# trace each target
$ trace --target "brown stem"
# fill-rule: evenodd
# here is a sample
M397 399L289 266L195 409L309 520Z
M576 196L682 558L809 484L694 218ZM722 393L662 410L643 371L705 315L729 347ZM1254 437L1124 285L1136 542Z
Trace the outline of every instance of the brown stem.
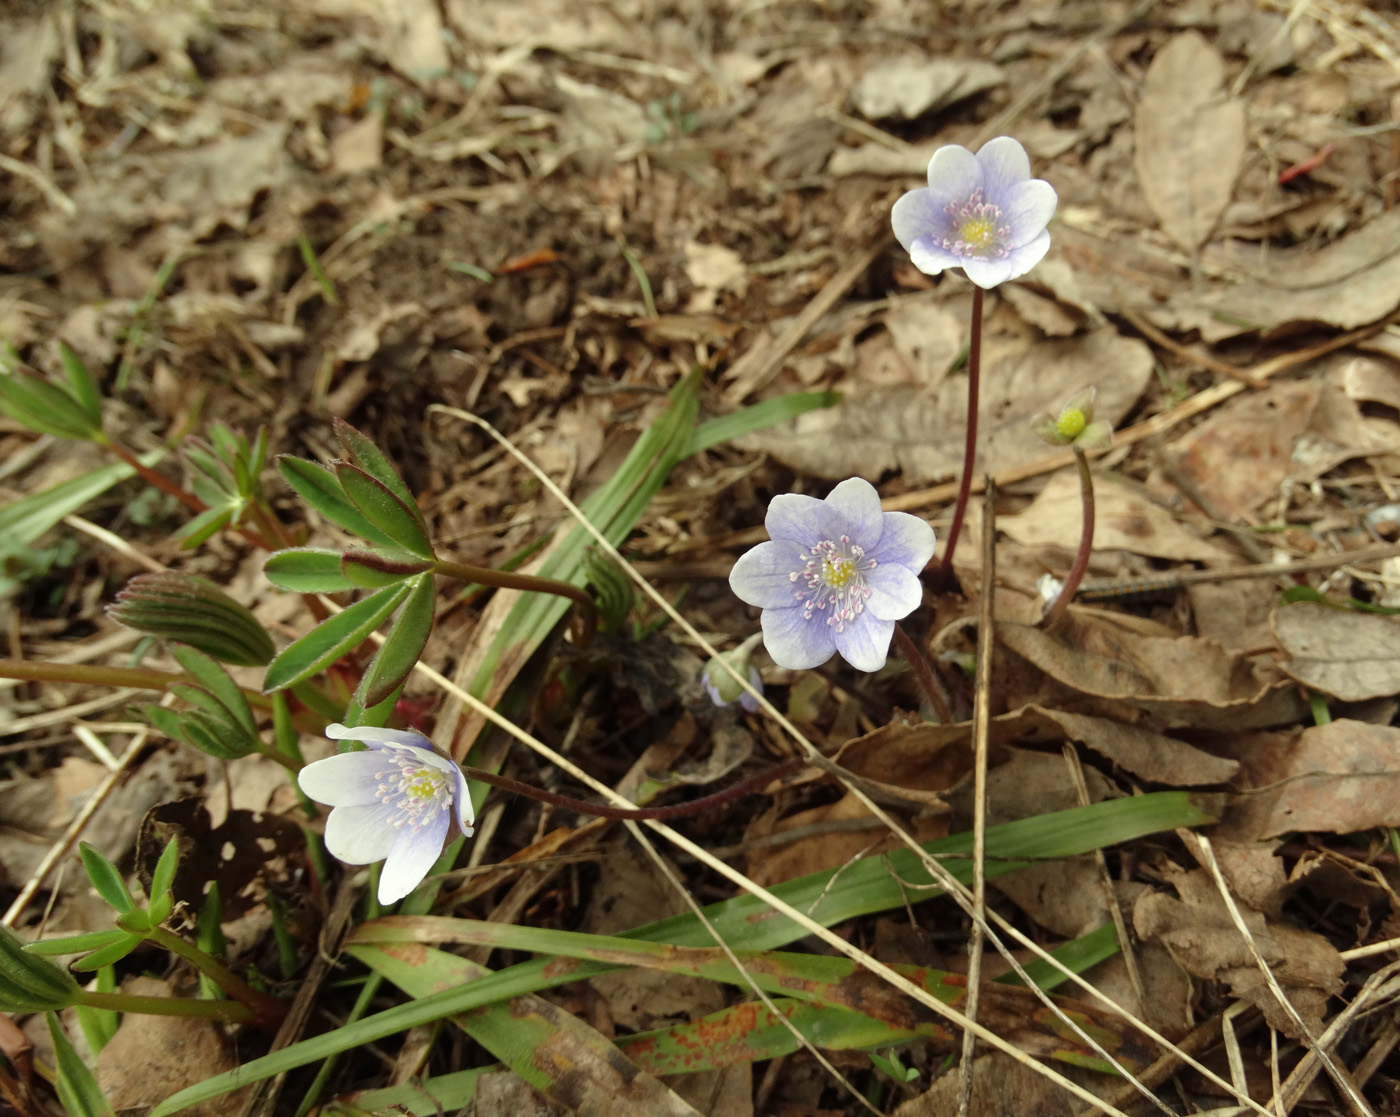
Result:
M288 1005L282 1000L253 988L211 956L162 927L156 927L144 933L148 939L188 961L233 999L245 1005L265 1023L276 1023L285 1015Z
M951 585L953 577L953 558L968 506L975 463L979 405L981 344L984 290L980 286L974 286L967 370L968 374L968 404L964 458L961 479L944 555L935 577L935 589L945 590Z
M586 643L598 629L598 614L596 604L586 591L570 583L554 579L441 560L434 562L435 573L465 581L509 589L546 593L567 598L576 605L575 626L576 640L581 644Z
M1078 446L1072 446L1080 478L1083 511L1081 537L1078 551L1072 566L1057 597L1042 619L1042 624L1047 630L1053 628L1064 617L1070 602L1077 592L1090 561L1095 525L1095 505L1091 473L1086 456Z
M914 640L908 634L901 624L895 622L894 639L901 653L909 663L921 687L942 724L950 724L953 720L948 699L927 658Z
M684 803L652 808L621 808L579 800L549 792L535 786L484 770L463 766L462 771L466 778L485 783L511 793L517 794L582 814L614 819L638 821L674 819L693 815L725 804L752 792L774 780L800 771L807 762L801 758L794 758L714 794Z

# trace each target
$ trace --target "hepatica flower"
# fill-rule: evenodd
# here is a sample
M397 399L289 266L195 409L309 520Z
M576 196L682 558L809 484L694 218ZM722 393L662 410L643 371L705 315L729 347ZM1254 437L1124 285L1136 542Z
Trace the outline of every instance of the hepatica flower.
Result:
M936 150L928 166L929 186L908 192L895 202L891 216L894 232L918 269L933 276L948 268L961 267L971 281L985 289L1025 274L1044 257L1051 241L1046 227L1057 206L1057 193L1047 181L1031 178L1029 159L1022 145L1007 136L989 140L975 155L959 145L947 145Z
M381 904L395 903L417 887L441 853L453 820L467 837L473 833L474 815L466 781L457 765L436 752L428 738L419 732L331 724L325 732L332 739L362 741L368 750L343 753L306 765L297 777L302 790L312 799L332 807L325 829L326 848L340 861L356 865L385 860L377 893Z
M742 555L730 574L730 585L738 597L760 608L765 647L775 662L790 669L815 668L839 652L852 666L867 672L883 667L896 623L921 603L922 590L918 575L935 551L935 533L925 521L906 513L883 513L875 487L861 478L840 482L825 500L794 494L779 495L771 502L764 522L771 539Z
M750 662L750 657L762 638L762 632L750 637L733 650L711 659L701 673L701 684L716 707L727 707L737 700L743 709L751 713L757 712L759 706L756 698L743 689L720 661L724 660L741 675L745 676L752 687L761 694L763 690L763 682L757 667Z

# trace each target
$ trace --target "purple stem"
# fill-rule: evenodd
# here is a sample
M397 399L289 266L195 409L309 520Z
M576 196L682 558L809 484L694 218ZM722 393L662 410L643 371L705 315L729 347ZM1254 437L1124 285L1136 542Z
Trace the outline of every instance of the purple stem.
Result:
M1090 559L1095 526L1095 504L1090 470L1086 455L1078 446L1072 446L1079 472L1083 508L1081 537L1078 551L1073 564L1056 599L1042 619L1042 624L1047 630L1053 628L1064 616L1070 602L1075 595L1087 570Z
M968 406L964 460L959 490L950 527L944 556L934 577L935 589L941 591L949 588L953 579L953 558L964 520L970 495L976 454L979 402L981 348L984 290L980 286L974 286L967 370L968 374Z

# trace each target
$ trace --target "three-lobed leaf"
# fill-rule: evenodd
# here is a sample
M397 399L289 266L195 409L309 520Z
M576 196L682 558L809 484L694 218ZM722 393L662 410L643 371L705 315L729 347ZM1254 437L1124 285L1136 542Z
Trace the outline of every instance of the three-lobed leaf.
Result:
M296 684L320 672L363 642L407 597L410 587L403 582L378 591L318 625L287 648L269 664L264 681L264 693L270 693Z
M283 455L278 458L279 469L287 483L310 505L337 525L367 541L390 547L396 546L395 540L372 524L345 494L337 477L333 472L313 462L290 456Z
M300 593L336 593L355 587L341 571L342 551L331 549L303 547L283 550L270 555L264 565L264 574L272 584L283 590Z
M355 700L367 709L382 701L406 680L421 654L432 629L435 608L434 581L431 572L417 575L408 583L411 587L402 610L391 627L384 642L366 671L354 695Z
M398 545L415 554L428 558L433 558L433 550L416 506L402 499L380 481L357 466L347 462L335 462L334 467L336 475L346 495L374 526L395 540Z

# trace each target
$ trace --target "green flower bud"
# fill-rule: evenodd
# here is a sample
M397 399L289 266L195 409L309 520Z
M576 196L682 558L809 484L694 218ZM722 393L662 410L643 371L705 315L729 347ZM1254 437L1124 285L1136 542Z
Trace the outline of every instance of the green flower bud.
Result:
M225 663L243 666L267 665L276 652L270 636L252 613L209 581L191 575L168 573L136 575L118 595L116 603L107 607L107 614L118 624L169 640L177 640L188 644Z
M1038 414L1031 420L1031 429L1042 440L1053 446L1075 446L1084 451L1096 451L1109 448L1112 443L1112 426L1105 421L1094 421L1096 389L1092 386L1077 392L1054 416L1045 411Z
M762 679L757 669L750 661L752 653L762 639L762 633L756 633L736 648L709 661L702 673L702 684L714 704L718 706L727 706L737 700L747 712L756 712L758 704L755 698L746 691L724 666L726 662L748 681L755 689L762 693L763 687Z
M0 1011L27 1013L62 1009L77 1002L79 991L78 983L66 970L42 957L26 952L21 941L6 928L0 926Z

